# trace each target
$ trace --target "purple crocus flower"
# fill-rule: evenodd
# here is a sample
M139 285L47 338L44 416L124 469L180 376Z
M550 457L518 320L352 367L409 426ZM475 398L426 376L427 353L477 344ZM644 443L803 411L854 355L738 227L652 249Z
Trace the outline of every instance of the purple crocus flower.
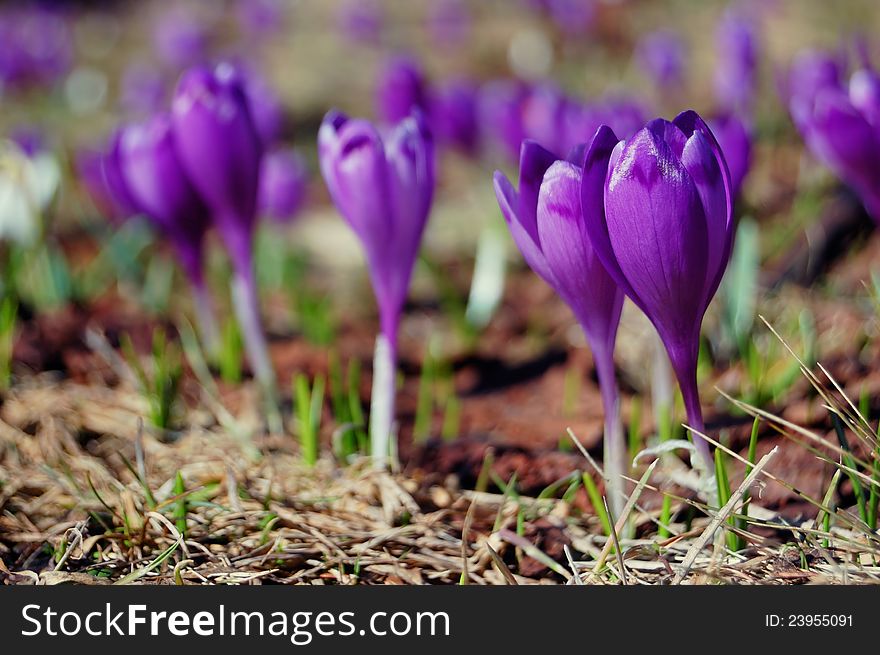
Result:
M299 152L294 149L272 151L264 157L262 163L258 204L260 211L280 224L288 223L296 216L305 199L308 180L308 170L305 160Z
M616 141L600 141L606 134L601 131L590 146L593 175L588 179L584 177L584 146L574 149L568 160L557 160L555 155L533 141L524 141L521 148L519 192L515 191L512 185L500 171L496 171L494 181L496 196L514 239L530 267L551 286L569 306L582 327L593 354L602 394L606 420L605 437L605 456L606 476L613 492L608 495L618 512L623 498L620 492L626 456L620 417L619 394L614 367L613 352L624 296L597 256L585 228L585 211L602 211L594 206L582 206L582 186L601 196L604 177L598 178L594 171L606 166Z
M703 433L704 427L696 377L700 330L703 316L718 287L730 255L733 230L732 194L730 177L723 154L708 126L694 111L686 111L671 122L655 118L629 140L618 142L610 128L601 128L586 155L582 201L588 235L599 258L616 282L653 323L665 346L679 382L690 426ZM710 449L703 439L693 440L700 456L694 463L711 471L714 464ZM607 164L604 152L609 147L614 149ZM604 193L599 191L598 180L604 180Z
M395 125L410 115L415 108L424 113L427 109L428 97L427 84L421 67L415 59L407 56L395 56L387 61L380 72L376 88L377 114L381 121L389 125Z
M363 119L352 119L332 110L324 119L318 135L319 158L322 174L333 201L362 243L380 315L381 333L377 341L370 423L373 457L378 465L384 465L389 456L389 441L393 424L398 326L413 269L432 202L435 182L434 141L418 113L397 124L384 139L372 124Z
M477 112L478 90L475 84L465 79L456 79L448 82L433 91L429 101L430 109L429 113L432 130L439 141L447 143L459 148L465 153L474 154L479 144L479 126Z
M666 91L681 87L684 80L685 56L685 47L680 36L674 32L667 30L658 30L647 35L641 40L637 48L636 56L641 68L659 89Z
M724 155L730 174L732 195L734 198L738 197L745 179L751 166L752 144L751 130L744 121L735 114L719 114L707 122L710 127Z
M739 11L727 10L721 19L716 30L716 41L718 57L714 79L715 95L720 105L727 111L734 111L748 114L752 109L757 82L758 46L755 26L753 21Z
M214 69L199 67L189 70L180 81L172 105L172 116L175 140L183 169L208 208L232 262L234 272L233 287L234 306L254 374L268 396L274 398L276 383L261 322L252 255L262 150L261 140L251 117L248 100L240 77L233 66L221 63Z
M119 158L122 180L135 207L149 219L173 247L183 270L192 287L200 329L208 349L213 352L219 341L208 289L205 283L203 271L204 241L209 222L208 210L189 181L178 156L170 115L160 114L143 123L129 126L122 130L119 139Z
M792 98L791 112L796 123L812 153L858 194L868 213L880 224L880 76L872 70L861 69L852 76L848 90L831 84L819 85L811 97L805 93Z

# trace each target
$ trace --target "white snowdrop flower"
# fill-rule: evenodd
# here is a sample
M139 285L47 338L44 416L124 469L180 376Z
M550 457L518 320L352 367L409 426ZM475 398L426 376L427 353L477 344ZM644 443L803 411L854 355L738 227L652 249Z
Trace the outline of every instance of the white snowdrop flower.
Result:
M60 165L54 156L46 152L38 153L30 158L13 143L4 140L0 145L0 240L8 240L23 245L31 245L37 238L40 231L40 218L55 196L61 180Z

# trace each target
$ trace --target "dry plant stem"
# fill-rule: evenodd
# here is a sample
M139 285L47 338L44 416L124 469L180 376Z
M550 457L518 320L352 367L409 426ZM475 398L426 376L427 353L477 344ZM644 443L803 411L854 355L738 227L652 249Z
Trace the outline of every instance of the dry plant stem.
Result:
M599 349L594 349L594 358L603 404L605 422L603 465L609 500L613 514L618 517L623 509L627 495L625 488L625 478L629 473L628 458L621 417L620 396L616 378L612 353Z
M391 456L391 443L395 409L397 352L395 335L387 336L383 331L377 337L374 356L369 425L371 452L371 457L376 468L385 468L389 464Z

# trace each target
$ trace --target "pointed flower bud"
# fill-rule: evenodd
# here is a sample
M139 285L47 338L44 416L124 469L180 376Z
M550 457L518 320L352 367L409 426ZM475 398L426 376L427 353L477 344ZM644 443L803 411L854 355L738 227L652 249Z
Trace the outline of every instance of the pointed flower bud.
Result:
M632 138L615 146L607 171L603 193L585 182L605 172L602 164L594 171L596 141L587 156L582 199L587 230L598 256L616 282L654 324L666 348L681 387L691 427L704 429L696 381L696 368L702 318L717 289L729 259L733 229L731 180L725 159L710 129L696 113L688 110L671 122L659 118L649 123ZM712 461L706 441L695 439L704 463L711 471Z
M255 219L262 146L251 117L248 102L239 76L235 68L228 64L221 64L214 70L200 67L189 70L180 81L172 106L172 118L177 150L187 175L207 206L231 256L238 266L250 266L251 237Z
M616 509L620 508L620 476L624 472L625 460L619 411L619 394L614 372L613 353L624 295L597 256L586 230L585 211L602 211L601 206L583 206L582 187L589 187L601 196L609 158L617 140L609 128L603 127L597 133L590 146L589 177L585 177L584 159L585 147L575 148L567 160L557 160L554 155L533 141L524 141L521 152L519 189L518 193L500 171L494 174L496 197L516 243L530 267L544 279L570 307L582 327L593 353L602 393L606 419L606 466L614 493L609 496Z

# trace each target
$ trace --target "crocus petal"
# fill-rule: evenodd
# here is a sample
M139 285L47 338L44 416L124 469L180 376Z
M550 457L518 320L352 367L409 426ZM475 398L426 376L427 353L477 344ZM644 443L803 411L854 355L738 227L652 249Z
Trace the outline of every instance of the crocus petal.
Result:
M386 149L386 155L388 167L389 202L392 244L392 249L389 254L393 277L393 293L399 306L403 303L433 197L435 175L434 168L434 148L432 139L421 116L412 116L401 122L390 135Z
M703 166L694 166L692 176L703 200L704 212L712 211L711 215L707 213L707 237L710 243L711 256L707 268L708 278L704 293L705 306L708 306L720 283L729 260L733 241L734 225L733 205L734 197L730 172L720 145L707 124L695 111L687 110L678 115L673 121L690 139L695 134L700 134L700 150L705 156L701 158ZM717 169L709 163L710 159L709 152L717 165ZM702 167L705 178L699 172ZM716 176L720 173L721 180Z
M721 261L725 254L726 240L725 235L727 227L727 192L716 155L705 136L697 130L689 138L681 159L683 165L690 175L700 196L706 220L708 241L707 246L707 267L712 279L717 270L727 262Z
M496 171L494 175L494 187L497 200L515 243L529 267L550 285L555 285L554 281L538 242L521 223L517 209L519 205L519 198L513 186L502 172Z
M177 148L185 169L194 186L218 219L237 221L236 229L250 231L255 219L262 145L251 117L248 103L238 71L230 64L221 64L214 71L204 68L194 68L184 75L178 87L172 107L172 112Z
M849 91L850 100L854 107L876 128L880 127L880 76L875 71L862 69L854 73L850 80Z
M625 142L619 140L610 126L602 125L598 129L590 144L585 157L581 191L581 203L586 232L596 254L609 274L624 292L640 305L635 292L618 264L609 236L605 210L605 190L606 178L622 152Z
M705 308L701 294L696 294L694 286L707 278L707 240L706 221L700 196L688 172L665 141L658 139L654 131L644 128L626 144L606 180L605 207L609 239L618 265L635 293L633 299L656 325L667 343L691 340L698 329Z
M538 226L542 250L555 280L554 288L572 309L584 329L593 348L604 348L607 353L613 346L623 301L623 294L599 260L587 234L581 202L583 169L567 161L557 161L546 172L540 191L538 207Z
M331 164L333 185L328 185L334 201L340 212L363 243L372 272L382 271L379 276L383 281L387 280L387 263L383 255L392 238L392 211L390 206L388 173L383 143L376 129L366 120L354 119L345 123L339 131L339 141Z
M120 164L126 187L139 208L168 235L186 240L200 240L206 228L207 220L207 211L188 179L177 155L170 118L160 114L145 124L130 126L123 131L120 144Z
M522 144L520 154L519 205L517 212L521 224L531 237L533 241L538 242L538 233L536 217L539 189L546 171L557 159L554 154L534 141L525 139Z
M816 155L840 177L861 193L863 189L880 188L880 140L875 129L849 101L847 97L840 93L828 92L819 95L815 108L807 138Z

